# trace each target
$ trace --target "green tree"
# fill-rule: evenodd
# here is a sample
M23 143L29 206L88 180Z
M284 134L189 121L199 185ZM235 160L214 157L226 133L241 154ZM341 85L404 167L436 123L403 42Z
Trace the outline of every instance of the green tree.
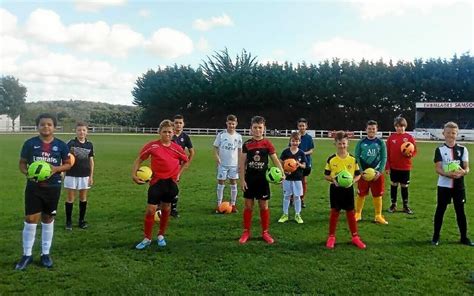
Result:
M18 79L12 76L5 76L1 78L0 89L0 114L7 114L12 121L12 129L15 130L15 119L23 112L25 105L25 101L27 92L27 88L21 84Z

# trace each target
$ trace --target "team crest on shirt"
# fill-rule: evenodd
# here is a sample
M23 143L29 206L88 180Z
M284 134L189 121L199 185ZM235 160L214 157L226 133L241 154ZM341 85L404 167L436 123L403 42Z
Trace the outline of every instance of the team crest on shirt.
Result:
M397 141L394 139L392 141L393 144L396 144Z
M254 154L253 160L257 162L258 162L262 159L261 158L257 153L255 156Z
M183 142L184 142L184 138L181 138L180 141Z
M349 164L347 167L348 170L351 170L352 169L352 165Z
M52 149L54 151L58 151L58 147L57 146L53 146Z

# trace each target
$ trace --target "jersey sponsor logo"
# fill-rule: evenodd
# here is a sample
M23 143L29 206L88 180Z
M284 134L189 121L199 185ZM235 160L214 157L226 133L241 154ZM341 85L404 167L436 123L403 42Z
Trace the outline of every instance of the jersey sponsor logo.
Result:
M377 156L377 152L376 149L368 149L367 152L367 156Z

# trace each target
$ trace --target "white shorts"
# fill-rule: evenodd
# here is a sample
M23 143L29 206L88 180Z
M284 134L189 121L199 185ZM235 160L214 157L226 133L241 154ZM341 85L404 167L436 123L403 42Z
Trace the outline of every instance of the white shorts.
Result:
M64 181L64 188L78 190L83 190L88 189L90 188L89 183L89 177L81 177L65 176Z
M217 180L235 179L239 179L238 168L237 166L228 166L218 165L217 174Z
M292 195L297 196L302 196L303 194L303 190L302 181L292 181L284 180L283 183L283 192L284 196L288 196Z

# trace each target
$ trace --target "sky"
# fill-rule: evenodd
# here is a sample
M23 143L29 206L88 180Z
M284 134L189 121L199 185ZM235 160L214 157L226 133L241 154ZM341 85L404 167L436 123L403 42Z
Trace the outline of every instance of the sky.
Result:
M47 100L78 100L106 102L113 104L132 105L133 99L131 92L137 79L150 69L175 65L189 65L196 68L216 52L227 48L233 58L244 49L257 57L258 62L318 63L327 59L337 58L358 61L362 59L390 61L437 58L448 59L468 52L473 56L474 40L474 0L394 0L256 1L196 0L182 1L118 0L22 1L0 0L0 76L13 75L28 89L27 102Z

